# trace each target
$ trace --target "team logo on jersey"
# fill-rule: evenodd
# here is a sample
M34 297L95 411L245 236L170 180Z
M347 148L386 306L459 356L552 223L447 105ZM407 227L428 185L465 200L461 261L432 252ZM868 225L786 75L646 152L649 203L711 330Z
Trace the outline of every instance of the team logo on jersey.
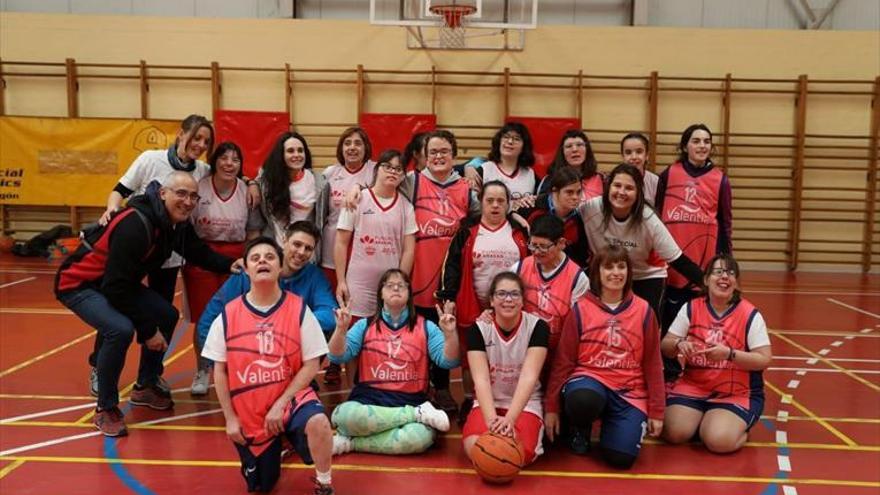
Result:
M200 217L196 220L196 224L200 226L207 226L211 224L212 223L210 218L206 217Z
M374 238L368 235L363 235L359 240L363 247L364 251L366 255L371 256L373 255L378 251L374 245Z
M402 337L395 335L389 335L385 343L385 358L379 365L370 365L369 369L374 379L387 382L399 382L416 381L420 378L414 368L415 362L405 356L401 356L401 350L405 348Z
M235 374L243 384L263 384L284 381L288 374L288 368L285 364L285 359L284 355L279 355L276 361L272 361L264 357L272 355L275 349L275 342L272 322L259 322L254 337L257 342L260 358L251 362L242 370L237 370Z
M711 223L711 219L703 213L700 203L699 190L693 185L690 184L684 187L684 192L683 203L676 204L665 213L670 221L692 223Z
M444 216L431 217L425 222L419 224L419 230L423 236L438 237L450 237L455 234L457 227L457 222Z
M605 348L603 352L605 355L613 359L621 360L625 358L628 353L622 348L623 338L621 334L621 328L618 320L613 318L607 321L605 340Z

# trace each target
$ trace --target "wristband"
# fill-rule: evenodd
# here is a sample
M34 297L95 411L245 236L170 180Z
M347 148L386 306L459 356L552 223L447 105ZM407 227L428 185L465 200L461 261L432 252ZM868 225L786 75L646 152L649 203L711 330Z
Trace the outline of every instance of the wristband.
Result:
M729 361L734 361L735 357L735 351L731 346L727 359Z
M247 187L248 186L257 185L257 181L255 179L251 179L246 182Z

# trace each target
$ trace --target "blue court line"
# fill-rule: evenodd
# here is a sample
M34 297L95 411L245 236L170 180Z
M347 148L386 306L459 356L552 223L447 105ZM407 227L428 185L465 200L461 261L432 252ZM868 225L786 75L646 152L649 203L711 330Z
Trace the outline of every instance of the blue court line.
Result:
M769 483L761 493L760 491L760 495L777 495L780 485L779 483ZM761 419L760 421L762 425L774 435L776 430L774 423L768 419ZM790 456L790 451L788 447L779 446L778 448L777 455ZM788 473L780 470L774 475L774 479L788 479Z
M111 462L110 465L112 471L120 480L125 485L133 492L139 495L155 495L155 493L141 483L127 471L122 463L117 463ZM109 460L120 460L119 454L116 446L117 438L105 437L104 442L104 456ZM163 360L172 355L189 326L182 328L178 325L165 354ZM167 381L170 385L175 383L190 373L188 371L184 371L171 376ZM132 405L127 403L120 408L124 415L130 412Z

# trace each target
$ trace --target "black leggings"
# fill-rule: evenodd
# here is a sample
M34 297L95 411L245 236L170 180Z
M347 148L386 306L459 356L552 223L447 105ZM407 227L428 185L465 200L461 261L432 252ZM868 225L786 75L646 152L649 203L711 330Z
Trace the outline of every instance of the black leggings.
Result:
M171 268L158 268L150 272L147 276L149 288L160 295L166 301L173 303L179 267L173 267ZM100 333L96 336L92 352L87 359L92 368L97 367L97 360L98 352L103 343L103 339ZM170 335L168 338L170 344Z
M665 284L665 278L650 278L652 279L634 280L632 288L634 294L647 301L649 305L653 310L657 319L658 323L662 321L662 302L664 294Z

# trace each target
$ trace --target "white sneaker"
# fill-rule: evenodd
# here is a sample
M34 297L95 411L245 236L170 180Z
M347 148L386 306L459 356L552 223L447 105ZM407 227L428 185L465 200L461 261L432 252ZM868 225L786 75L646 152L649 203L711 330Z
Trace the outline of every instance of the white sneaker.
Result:
M196 396L202 396L207 395L210 383L210 375L209 370L203 369L199 369L195 374L191 386L191 395Z
M353 443L352 438L337 433L333 435L332 442L332 455L336 456L347 453L352 451L353 447Z
M97 369L93 366L90 371L89 384L90 394L95 397L98 397L99 392L98 387L98 378Z
M428 401L427 401L416 407L416 421L431 427L439 431L444 432L448 431L450 427L449 419L445 412L436 408Z

